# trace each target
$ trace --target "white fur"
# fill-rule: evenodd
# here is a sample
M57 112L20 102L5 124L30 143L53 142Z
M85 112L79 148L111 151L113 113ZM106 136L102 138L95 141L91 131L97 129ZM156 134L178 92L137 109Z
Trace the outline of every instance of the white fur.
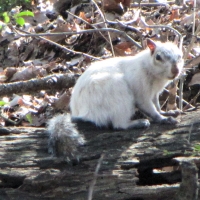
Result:
M172 65L176 64L177 68L181 71L183 66L182 56L182 52L172 43L156 43L156 49L152 52L148 49L147 49L132 57L116 57L101 61L95 62L84 72L78 80L73 90L70 103L71 112L72 118L79 118L83 120L94 122L98 126L107 126L111 123L114 128L120 128L127 129L138 125L138 123L146 123L147 126L149 121L131 121L131 117L135 114L135 108L138 107L143 112L149 116L155 121L161 121L167 118L160 114L160 106L158 100L159 94L174 76L171 71ZM159 54L162 58L162 62L156 60L156 55Z

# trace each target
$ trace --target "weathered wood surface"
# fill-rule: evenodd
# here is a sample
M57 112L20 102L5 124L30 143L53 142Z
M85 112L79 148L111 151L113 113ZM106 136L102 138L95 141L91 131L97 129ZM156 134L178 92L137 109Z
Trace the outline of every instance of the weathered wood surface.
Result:
M45 129L23 128L10 128L11 133L3 129L0 130L0 200L30 200L35 199L40 200L49 199L86 200L89 186L94 177L94 172L99 159L102 153L105 153L94 189L93 199L96 200L155 200L173 200L180 199L184 192L185 183L182 184L180 194L179 190L181 179L181 168L178 160L185 159L190 163L188 159L193 161L189 168L194 171L196 166L200 169L200 160L198 157L198 152L194 152L192 145L200 142L200 111L195 111L179 117L181 122L177 126L169 125L160 125L152 124L149 129L141 130L116 131L110 130L97 130L92 127L87 127L82 128L82 132L85 136L87 141L86 145L80 148L81 155L80 162L74 161L70 163L51 157L48 153L47 148L47 136ZM197 179L191 177L190 181L196 185ZM167 167L174 170L165 172L163 167ZM187 157L185 158L176 159L172 159L176 157ZM186 171L186 164L183 169ZM191 155L197 157L193 159Z

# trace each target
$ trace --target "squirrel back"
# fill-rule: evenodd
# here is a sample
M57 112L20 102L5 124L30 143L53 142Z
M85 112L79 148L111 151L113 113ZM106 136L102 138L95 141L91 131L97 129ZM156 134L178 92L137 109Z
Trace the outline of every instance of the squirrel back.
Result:
M171 117L162 116L159 101L159 95L167 84L179 75L183 67L182 51L175 45L169 42L165 43L155 42L147 38L147 44L148 48L135 56L125 57L117 57L95 62L81 75L73 89L70 103L71 117L74 120L79 120L92 122L99 127L107 127L111 124L114 129L123 129L148 127L150 123L148 119L131 120L135 113L136 108L152 119L154 122L172 124L174 124L178 121ZM83 136L78 133L71 121L70 117L65 115L58 115L49 121L48 130L50 133L50 144L62 154L66 157L69 157L76 153L78 145L83 144L84 140ZM50 149L51 153L56 153L56 151Z
M172 118L166 118L160 114L160 107L158 97L160 93L169 82L179 75L183 67L182 52L177 46L169 42L166 43L154 42L148 38L147 43L148 48L135 56L125 57L116 57L93 63L81 76L78 80L73 90L70 103L70 106L72 118L79 118L86 121L90 121L101 127L111 124L116 129L120 128L124 129L138 127L149 126L149 122L145 121L131 121L131 117L134 116L136 107L150 117L154 122L170 123L174 122Z

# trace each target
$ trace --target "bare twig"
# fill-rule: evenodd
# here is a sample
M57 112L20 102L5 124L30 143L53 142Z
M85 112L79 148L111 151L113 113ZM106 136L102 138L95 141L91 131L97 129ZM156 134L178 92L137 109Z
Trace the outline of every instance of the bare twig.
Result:
M98 163L95 170L94 177L90 185L89 190L88 196L88 200L92 200L93 195L94 187L96 183L97 178L100 167L104 157L104 154L102 154L98 161Z
M132 8L145 6L146 7L163 6L168 7L170 5L175 4L175 1L167 1L167 3L139 3L141 4L136 3L132 3L130 7Z
M169 29L173 31L175 32L173 33L176 33L179 37L180 40L182 36L182 34L181 33L172 27L167 25L148 25L142 18L140 19L145 27L152 28L156 28L165 29L163 28L168 29Z
M138 29L132 26L129 26L128 23L127 23L117 20L118 23L122 26L129 29L137 32L137 33L141 33Z
M186 76L186 74L185 76L184 74L180 76L179 81L180 79L179 90L179 108L182 112L183 106L183 102L182 104L183 100L183 87Z
M195 27L196 13L196 0L194 0L193 3L193 22L192 33L194 36L195 32Z
M179 80L180 80L179 87L179 108L182 112L183 100L183 87L186 76L184 71L182 75L181 73ZM185 37L184 35L183 37L181 37L179 45L179 49L182 50L183 46L183 41Z
M72 50L53 41L48 39L44 37L39 36L35 36L38 37L50 43L55 45L60 48L66 51L76 54L85 56L95 60L101 60L101 59L85 53L77 51ZM19 33L19 31L27 33L25 34L30 36L31 34L32 33L28 33L25 31L21 31L23 30L17 29L17 30L13 28L18 35L22 37L27 37L29 36L24 36L24 34Z
M189 103L191 106L191 103L196 106L196 101L199 96L200 96L200 89L197 94L195 96ZM187 104L183 109L184 110L188 109L188 108ZM195 107L194 106L194 108L195 108Z
M196 39L196 35L200 32L200 23L199 23L197 28L195 32L192 36L191 42L190 43L188 47L187 46L187 50L184 56L185 59L187 59L187 58L189 54L189 53L193 47L194 43Z
M96 7L102 18L105 23L105 27L108 28L107 26L106 19L104 14L101 10L97 4L94 0L91 0L92 3L93 1L93 3ZM111 48L111 50L114 57L115 55L114 48L113 47L111 37L109 32L108 31L108 36ZM102 0L101 2L103 3Z
M200 30L200 23L198 26L196 30L196 33L195 31L195 27L196 13L196 0L194 0L193 11L193 21L192 34L192 38L190 43L184 56L184 57L186 60L188 56L190 51L191 51L191 50L193 46L197 35Z
M200 23L198 26L196 31L195 33L195 28L196 12L196 0L194 0L193 11L193 22L192 33L192 37L189 47L188 47L186 52L184 56L184 59L187 59L188 56L190 51L192 48L196 38L195 35L197 35L197 34L200 30ZM179 102L179 109L182 110L182 100L183 88L183 84L186 76L185 75L181 75L180 79L179 92L180 101ZM180 43L183 43L183 39L182 37L182 42Z
M68 11L66 11L67 13L78 19L82 21L89 26L94 27L92 28L97 29L97 27L93 24L91 24L85 20L75 15ZM110 45L110 41L108 41L106 37L99 31L99 33ZM104 22L103 21L103 23L104 23ZM111 45L112 45L112 44L111 43Z
M185 105L186 104L187 107L191 108L195 108L195 107L191 105L192 104L188 102L183 99L182 101ZM163 90L169 94L169 90L167 90L166 88ZM179 100L180 100L180 98L177 94L176 96L176 99ZM163 103L162 108L164 105Z
M76 18L82 21L86 24L94 28L96 27L94 26L92 26L94 25L88 22L82 18L76 15L75 15L67 10L66 9L66 13L67 13Z
M23 34L19 33L18 32L19 36L24 37L32 37L47 36L64 35L68 35L89 33L100 31L103 32L107 31L114 32L124 35L126 38L140 49L142 49L142 46L139 44L123 31L118 30L113 28L103 28L99 29L91 29L83 30L75 32L65 32L49 33L33 33ZM19 30L22 32L25 32L21 30Z
M191 136L193 128L193 123L192 123L189 129L188 140L189 143L191 143Z

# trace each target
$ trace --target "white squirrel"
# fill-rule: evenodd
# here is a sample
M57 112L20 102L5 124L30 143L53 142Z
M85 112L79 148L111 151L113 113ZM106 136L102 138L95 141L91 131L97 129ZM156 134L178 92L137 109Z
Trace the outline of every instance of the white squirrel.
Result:
M163 116L160 108L159 99L159 95L168 84L181 73L183 66L182 51L174 44L170 42L163 43L157 42L147 39L147 44L148 48L134 56L124 57L117 57L95 62L81 75L73 89L70 102L71 118L60 115L55 117L49 121L48 130L50 133L50 142L53 146L50 151L54 154L60 154L70 158L69 154L73 156L77 151L76 147L80 144L84 144L84 137L78 133L73 124L73 121L79 120L92 122L99 127L107 127L111 124L114 129L123 129L148 127L150 123L148 119L131 120L135 113L136 108L152 119L156 123L174 124L178 122L172 117ZM62 140L62 144L58 142ZM58 145L60 149L58 151Z

